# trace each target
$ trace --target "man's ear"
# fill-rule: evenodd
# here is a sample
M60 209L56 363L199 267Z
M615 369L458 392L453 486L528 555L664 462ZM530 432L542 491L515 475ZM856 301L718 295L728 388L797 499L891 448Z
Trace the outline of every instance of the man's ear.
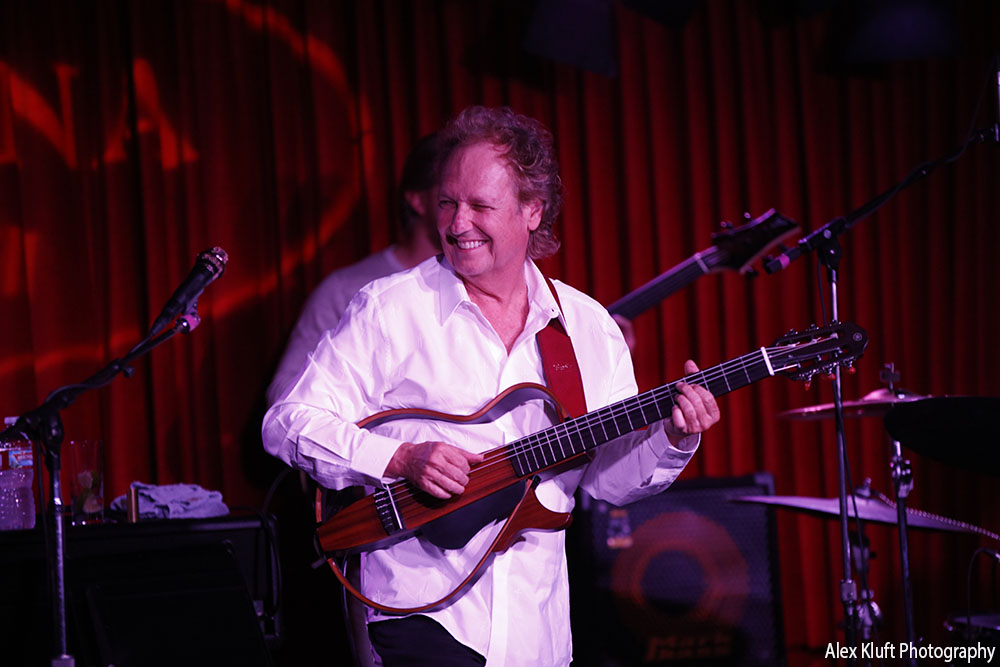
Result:
M409 207L413 209L419 216L423 217L427 212L425 205L425 201L420 191L408 191L403 193L404 199Z
M532 200L524 204L523 208L528 220L528 227L529 231L535 231L540 225L544 208L544 202L541 200Z

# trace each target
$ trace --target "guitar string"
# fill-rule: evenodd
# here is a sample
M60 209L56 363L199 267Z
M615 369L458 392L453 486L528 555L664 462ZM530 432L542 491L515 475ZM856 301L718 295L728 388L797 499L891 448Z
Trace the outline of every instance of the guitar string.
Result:
M473 469L478 475L492 467L534 452L551 443L552 437L559 441L556 431L565 439L574 435L578 436L588 429L592 434L594 425L602 425L610 420L614 421L617 429L617 420L623 416L631 422L629 412L641 412L652 405L659 412L659 404L676 396L675 385L681 382L709 384L722 378L728 386L728 376L741 370L752 384L746 370L760 367L767 368L767 362L762 358L748 365L746 360L759 358L762 352L758 349L735 359L621 401L521 438L509 444L485 452L484 460ZM424 492L414 489L407 480L399 480L387 486L398 506L411 501L416 502L417 495ZM797 345L765 347L766 354L771 357ZM631 428L604 441L609 441L635 429Z

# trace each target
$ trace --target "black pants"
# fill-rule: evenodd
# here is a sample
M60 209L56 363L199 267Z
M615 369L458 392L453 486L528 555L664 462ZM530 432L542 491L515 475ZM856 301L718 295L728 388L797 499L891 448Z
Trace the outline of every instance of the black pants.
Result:
M429 664L438 667L483 667L486 662L485 657L456 640L443 626L427 616L416 615L400 619L374 622L369 624L368 631L373 647L382 660L384 667L424 667Z

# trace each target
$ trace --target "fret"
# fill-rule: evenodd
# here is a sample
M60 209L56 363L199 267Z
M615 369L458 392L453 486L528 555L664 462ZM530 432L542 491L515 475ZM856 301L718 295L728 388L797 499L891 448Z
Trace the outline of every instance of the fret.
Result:
M739 384L739 378L731 378L727 369L722 368L719 376L715 378L713 382L709 387L710 391L716 396L720 396L730 392L736 387L743 386Z
M590 420L583 416L574 420L566 426L570 434L570 439L575 454L586 451L595 445L595 439L590 424Z
M584 420L575 419L566 424L565 433L565 438L574 454L582 452L587 450L587 444L582 432L576 425Z
M526 446L526 442L531 438L523 438L507 446L511 453L510 457L512 465L518 477L523 477L531 474L532 470L527 457Z
M554 461L554 457L551 453L551 447L547 444L550 438L548 433L542 431L533 441L530 447L532 454L532 459L534 463L534 467L533 472L546 467Z
M538 449L537 445L533 443L533 444L527 447L527 451L530 455L534 466L533 470L538 470L543 466L539 465L538 454Z
M565 438L561 438L557 432L553 429L552 433L545 431L547 435L546 439L549 444L548 452L550 456L548 460L548 466L566 459L566 447L567 443ZM557 452L556 447L559 448Z
M720 370L722 370L722 379L725 384L727 393L733 390L729 382L728 374L724 368Z
M740 357L738 360L740 363L746 378L746 384L750 384L751 382L749 374L746 365L744 357Z
M614 438L608 433L606 417L612 413L608 408L603 408L595 413L594 416L601 428L604 443Z
M614 439L630 431L630 427L628 423L627 413L622 403L612 406L610 426L614 426L611 439Z
M653 400L645 401L640 404L640 408L642 415L642 419L645 424L651 424L659 419L659 408L657 402Z
M561 460L565 460L571 456L567 453L562 439L557 437L553 437L554 440L559 447L559 451L561 456Z

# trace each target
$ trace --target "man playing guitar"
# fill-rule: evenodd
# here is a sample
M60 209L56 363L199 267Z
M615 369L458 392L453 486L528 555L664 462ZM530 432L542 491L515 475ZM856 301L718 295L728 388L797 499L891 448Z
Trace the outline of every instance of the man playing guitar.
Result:
M576 395L575 413L594 410L637 394L631 359L620 330L602 305L564 284L545 280L532 261L552 255L559 247L552 228L561 206L561 186L550 133L538 122L505 109L474 107L464 111L441 132L442 152L438 221L443 253L407 271L370 283L354 298L337 329L326 333L297 379L267 413L262 431L266 450L333 490L353 486L383 487L393 480L406 480L416 501L434 507L473 491L473 474L490 466L489 451L552 425L552 412L539 400L526 401L489 422L453 424L427 419L394 419L366 429L355 424L388 409L471 415L512 386L529 382ZM362 592L381 607L368 615L372 643L385 665L569 665L572 656L564 532L526 529L507 548L492 555L467 586L460 585L495 541L504 521L489 521L460 545L442 546L418 535L362 553ZM720 419L714 395L700 385L680 382L673 408L645 429L629 432L576 459L572 467L543 468L532 485L539 504L555 512L570 512L578 486L596 498L620 505L663 491L676 478L698 447L699 435ZM541 351L553 329L568 337L569 360ZM415 614L396 614L445 597L458 586L460 590L446 602ZM569 377L564 391L547 379ZM688 360L685 375L699 369Z

